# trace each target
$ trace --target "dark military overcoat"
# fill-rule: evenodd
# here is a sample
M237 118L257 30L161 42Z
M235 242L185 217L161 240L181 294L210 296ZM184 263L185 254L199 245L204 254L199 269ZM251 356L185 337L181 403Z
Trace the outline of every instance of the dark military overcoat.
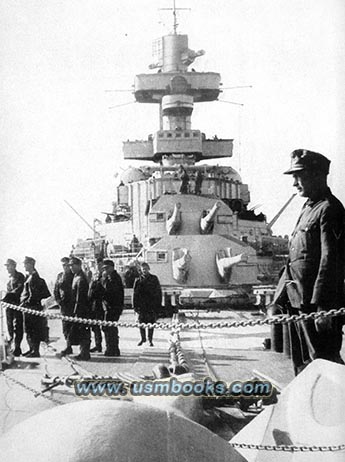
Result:
M72 285L72 294L73 316L80 318L89 318L90 314L90 306L88 296L88 283L86 275L83 271L79 271L78 273L74 274ZM84 324L78 323L73 323L69 336L69 340L71 345L75 345L80 344L81 341L86 341L90 339L90 330L89 326Z
M40 300L50 297L50 292L44 279L40 277L36 270L31 274L26 276L24 284L24 288L21 295L20 301L21 306L35 310L42 311L43 308ZM30 338L34 339L35 342L43 341L47 340L47 322L46 318L25 313L24 314L24 327L25 331Z
M72 272L68 271L69 272L62 272L58 274L55 284L54 289L54 297L56 301L59 305L61 309L61 313L68 316L72 315L73 311L72 294L72 284L74 276Z
M133 290L133 308L139 315L139 322L155 322L156 319L161 308L162 298L162 293L160 283L158 277L152 274L148 274L147 276L141 276L135 280Z
M108 275L102 278L103 293L102 300L103 304L103 308L106 314L106 319L107 321L107 316L111 311L118 318L121 314L123 309L124 299L124 289L123 285L122 280L119 274L114 270Z
M344 305L345 247L345 214L344 207L328 188L325 193L313 200L309 199L304 205L289 243L289 262L278 285L280 293L276 293L275 302L284 304L284 278L288 303L288 311L294 314L299 312L306 313L325 310L336 309ZM331 326L317 332L314 320L303 321L289 324L292 355L296 373L300 372L311 360L321 358L341 363L340 352L342 341L342 317L332 317Z
M301 297L301 309L306 312L311 311L318 307L329 309L340 307L344 302L345 237L345 214L343 204L328 190L324 195L313 201L309 199L305 204L291 237L289 245L289 268L293 279L297 282Z

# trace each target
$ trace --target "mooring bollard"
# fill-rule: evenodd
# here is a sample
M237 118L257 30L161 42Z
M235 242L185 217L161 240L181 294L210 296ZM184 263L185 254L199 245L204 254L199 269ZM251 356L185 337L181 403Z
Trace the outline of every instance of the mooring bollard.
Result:
M271 327L271 350L277 352L283 352L283 329L282 324L272 324ZM273 304L268 307L267 311L270 317L276 317L282 314L282 310L280 306L278 305L273 305Z
M284 324L283 327L283 351L285 355L289 358L291 357L290 337L290 333L288 324Z

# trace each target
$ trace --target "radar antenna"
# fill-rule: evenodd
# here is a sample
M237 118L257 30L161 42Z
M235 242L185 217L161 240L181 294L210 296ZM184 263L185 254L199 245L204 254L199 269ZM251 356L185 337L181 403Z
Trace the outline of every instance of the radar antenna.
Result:
M177 33L177 25L178 27L177 18L177 10L192 10L189 8L177 8L176 5L176 0L173 0L173 8L161 8L158 10L166 10L173 11L174 22L173 25L174 34L176 35Z

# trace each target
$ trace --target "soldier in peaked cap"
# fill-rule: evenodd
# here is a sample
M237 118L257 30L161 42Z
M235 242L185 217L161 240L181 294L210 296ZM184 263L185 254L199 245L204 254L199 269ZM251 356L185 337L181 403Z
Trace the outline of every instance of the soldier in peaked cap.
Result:
M15 305L20 305L20 296L23 290L25 280L24 275L16 270L16 262L12 259L7 259L5 264L9 275L9 280L7 284L7 291L2 301ZM23 313L8 307L6 310L6 317L8 330L13 354L17 356L21 355L21 344L23 337Z
M38 311L42 311L43 308L41 303L42 299L46 299L51 295L44 279L40 277L35 267L36 260L31 257L25 257L24 262L24 266L26 273L23 291L21 295L21 306ZM45 318L40 316L24 313L24 326L27 337L27 341L30 349L23 355L29 357L40 357L39 348L40 342L46 340L46 331L47 323Z
M327 184L330 161L322 154L299 148L291 153L291 167L284 173L293 176L293 185L301 196L307 198L289 242L289 260L279 282L274 302L287 307L289 313L294 314L327 311L344 306L345 246L345 213L343 205L331 192ZM326 317L289 324L290 332L292 358L296 375L314 359L320 358L343 364L340 354L342 342L342 318L338 317Z
M88 288L88 282L85 274L82 270L82 261L76 257L70 257L69 264L74 275L72 285L72 301L71 301L73 312L73 316L81 318L89 318L90 310L89 311ZM77 323L73 323L73 325L69 332L68 341L70 345L80 345L80 354L74 358L78 360L90 360L90 329L88 325Z
M141 265L141 275L135 280L133 290L133 297L132 302L134 310L138 315L138 323L155 323L158 317L158 315L162 302L162 293L160 283L158 277L150 273L150 267L148 263L144 262ZM145 328L139 327L141 339L137 346L140 346L146 342L146 333ZM148 335L149 345L153 347L153 336L154 328L148 328Z
M64 256L61 260L63 272L58 273L54 288L54 297L60 308L62 315L69 316L73 316L72 295L72 284L74 276L69 265L69 258ZM69 342L69 333L72 327L72 323L67 321L62 321L63 332L66 342L66 348L60 353L63 355L72 354L73 352L72 347Z
M99 257L96 260L96 270L91 279L89 286L88 296L89 298L91 313L91 318L97 320L104 320L104 313L102 304L103 288L101 280L102 280L102 274L103 258ZM95 346L89 350L91 352L102 352L102 333L101 329L99 325L96 325L91 328L94 335Z
M102 304L104 312L104 321L118 321L123 310L124 298L124 290L122 280L120 276L114 268L114 261L107 259L103 260L102 273L102 277L101 281L103 289L102 300ZM106 349L104 353L105 356L120 356L119 342L118 327L104 327L102 328L105 337Z

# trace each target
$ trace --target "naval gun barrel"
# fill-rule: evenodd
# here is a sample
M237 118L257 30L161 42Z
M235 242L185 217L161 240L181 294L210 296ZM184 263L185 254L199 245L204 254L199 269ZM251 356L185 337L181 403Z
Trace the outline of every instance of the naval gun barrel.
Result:
M180 212L181 207L181 203L176 203L171 217L167 220L166 225L167 233L170 235L175 234L178 230L181 224L181 210Z
M221 205L219 201L217 201L210 210L205 217L202 217L200 221L200 226L201 234L208 234L213 223L216 214Z
M230 276L230 272L233 266L237 265L242 262L247 262L248 260L248 256L244 254L243 253L235 256L230 255L226 257L221 257L218 252L216 255L216 265L217 263L218 272L222 279L225 279L227 275Z

